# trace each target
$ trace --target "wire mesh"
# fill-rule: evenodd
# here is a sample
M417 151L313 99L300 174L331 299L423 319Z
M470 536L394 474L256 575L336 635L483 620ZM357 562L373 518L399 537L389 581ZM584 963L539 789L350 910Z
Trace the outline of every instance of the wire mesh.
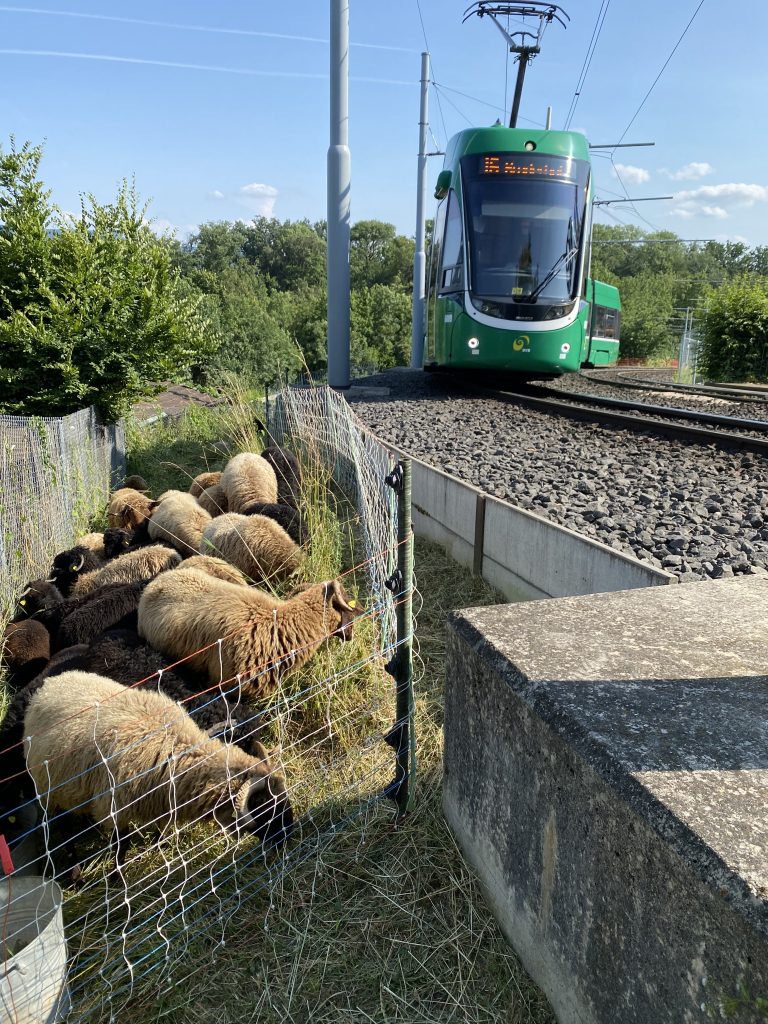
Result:
M96 509L104 506L110 489L125 468L125 439L123 422L108 426L100 425L95 409L87 408L62 418L0 416L0 622L7 620L16 597L27 581L42 574L50 564L52 554L71 545L77 533L84 532L88 520Z
M395 769L393 750L383 741L396 723L395 685L383 666L409 637L397 637L396 610L405 593L388 589L398 550L395 494L383 481L393 465L389 453L362 428L343 399L328 389L287 389L276 397L269 426L273 440L295 451L303 465L323 465L331 498L350 524L340 577L349 594L360 594L364 604L345 643L324 604L321 623L305 649L281 649L280 615L307 590L275 603L272 643L264 662L246 676L225 677L226 651L243 627L222 633L211 647L218 651L219 673L210 670L186 710L162 695L163 672L122 686L105 681L101 689L71 674L52 678L41 690L36 728L22 742L34 789L11 799L24 775L0 778L4 830L18 869L7 878L6 906L0 905L0 1007L14 1024L31 1012L42 1020L55 1019L56 1003L71 1022L127 1019L132 1007L179 983L202 948L210 953L226 944L228 923L247 906L255 927L269 928L270 915L279 913L280 878L320 852L352 821L388 825L393 811L385 796ZM60 886L67 973L56 972L50 950L38 953L21 986L16 958L38 946L27 933L43 934L49 926L49 896L53 882ZM268 807L292 806L293 831L278 849L249 801L265 792L276 795ZM267 699L253 702L238 698L261 676L275 683ZM207 711L227 693L226 713L213 729ZM202 650L191 650L164 671L190 663ZM41 570L60 540L50 535ZM28 979L39 976L39 986L30 993ZM236 724L239 747L229 743Z

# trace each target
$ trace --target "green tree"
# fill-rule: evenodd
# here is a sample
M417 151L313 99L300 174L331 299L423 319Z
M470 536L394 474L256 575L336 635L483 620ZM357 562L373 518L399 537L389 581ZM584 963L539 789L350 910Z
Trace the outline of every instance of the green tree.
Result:
M255 382L263 384L276 380L281 371L295 371L301 367L301 357L289 331L284 328L278 316L274 315L266 287L257 270L248 264L242 264L224 269L218 273L207 272L204 281L210 294L217 300L216 312L218 331L221 338L220 346L210 360L209 371L224 369L239 373Z
M188 255L189 259L187 266L191 269L198 269L218 273L236 265L245 259L243 250L248 237L248 226L240 220L234 223L224 222L209 222L201 225L196 233L187 242L182 244L182 251Z
M61 415L94 403L109 419L122 413L138 398L161 389L163 381L183 377L216 347L199 294L173 270L171 251L150 231L134 189L124 182L114 203L101 205L91 196L83 196L79 218L63 216L53 205L38 176L42 149L27 143L18 149L13 141L9 152L0 147L0 405L5 413Z
M376 220L357 221L351 228L350 249L350 273L352 290L377 285L398 285L402 288L409 288L412 278L414 251L414 240L397 235L394 225Z
M412 302L411 297L392 285L376 284L369 288L362 288L352 292L350 317L351 357L353 363L383 369L398 365L407 365L410 357Z
M621 355L625 357L646 359L662 355L671 355L675 346L675 338L668 324L674 312L673 283L668 276L649 273L643 273L623 280L609 276L607 283L616 284L620 290L622 308L621 321Z
M701 367L708 378L718 380L765 380L768 376L768 282L764 279L758 279L742 276L712 292L702 324L702 339L699 358Z
M247 229L247 237L243 245L243 255L259 270L271 289L285 291L294 290L301 285L311 286L320 285L325 281L326 242L307 221L292 222L263 217L255 219Z

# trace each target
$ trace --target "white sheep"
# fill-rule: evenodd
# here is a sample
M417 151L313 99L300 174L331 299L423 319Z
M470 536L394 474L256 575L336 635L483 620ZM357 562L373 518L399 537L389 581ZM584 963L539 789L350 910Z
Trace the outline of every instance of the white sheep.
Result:
M107 678L82 671L68 671L47 680L31 699L24 718L25 750L28 770L43 806L49 814L59 810L88 815L125 836L130 822L140 827L153 824L159 828L213 817L220 825L257 834L264 841L281 842L292 829L293 816L284 781L272 765L265 749L258 744L258 758L209 737L177 703L159 692L127 688Z
M196 476L193 480L188 490L193 497L198 498L204 490L215 485L218 485L222 474L218 471L213 472L204 472Z
M219 484L215 484L202 491L197 498L199 505L213 517L215 517L227 512L229 508L227 497L223 487Z
M283 579L297 569L303 559L303 551L275 520L261 515L246 516L235 513L228 513L210 521L203 530L200 551L204 553L215 554L238 568L257 584L266 581L275 582Z
M260 456L252 453L241 453L230 459L222 473L220 483L228 499L228 507L231 512L239 513L244 505L254 501L273 503L277 502L278 487L276 474L271 464Z
M200 554L184 559L178 567L178 571L193 569L197 569L219 579L241 586L248 586L248 581L243 573L239 569L220 558Z
M211 521L211 517L198 503L197 499L187 492L168 490L160 497L148 525L149 535L154 540L170 544L184 557L198 553L204 527Z
M311 585L288 600L281 600L253 587L241 587L215 579L197 570L166 573L153 580L143 592L138 611L138 632L156 649L176 659L189 658L188 668L206 673L211 682L225 681L241 675L243 696L247 701L273 693L282 678L308 661L316 649L332 635L347 640L351 638L353 618L361 613L338 580Z

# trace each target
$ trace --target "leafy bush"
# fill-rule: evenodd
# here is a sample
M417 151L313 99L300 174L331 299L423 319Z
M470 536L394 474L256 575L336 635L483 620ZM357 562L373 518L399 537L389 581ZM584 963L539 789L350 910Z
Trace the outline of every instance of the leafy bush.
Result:
M160 390L165 380L187 375L189 368L217 348L199 293L172 268L170 249L152 234L134 189L124 182L114 203L101 205L91 195L83 196L79 218L61 214L37 177L43 149L27 143L17 149L13 141L9 152L0 149L0 410L6 413L62 415L94 403L109 420L120 415L137 399Z
M708 307L703 319L703 328L699 359L699 365L707 377L716 380L766 379L768 375L768 282L764 279L741 277L730 283L725 284L711 294Z

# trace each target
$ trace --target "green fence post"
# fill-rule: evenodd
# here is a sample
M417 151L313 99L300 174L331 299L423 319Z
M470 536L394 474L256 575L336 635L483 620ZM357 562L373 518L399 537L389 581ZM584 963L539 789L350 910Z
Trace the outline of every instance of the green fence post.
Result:
M398 498L397 569L386 582L387 587L395 594L397 646L393 659L387 664L387 669L394 677L396 684L396 722L386 740L396 751L396 776L387 791L397 805L397 821L412 807L416 768L416 742L414 721L413 668L413 628L412 607L413 585L413 537L411 513L411 459L401 459L386 479L386 483L395 489Z

